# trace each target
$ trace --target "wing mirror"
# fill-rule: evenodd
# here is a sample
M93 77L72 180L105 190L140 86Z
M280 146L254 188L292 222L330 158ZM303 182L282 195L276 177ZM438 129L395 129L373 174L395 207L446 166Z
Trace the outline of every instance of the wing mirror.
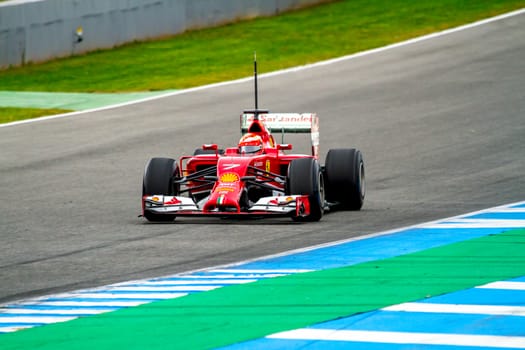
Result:
M203 150L212 150L217 151L218 149L218 145L216 144L203 144L202 147Z
M292 150L292 144L278 144L277 147L278 150Z

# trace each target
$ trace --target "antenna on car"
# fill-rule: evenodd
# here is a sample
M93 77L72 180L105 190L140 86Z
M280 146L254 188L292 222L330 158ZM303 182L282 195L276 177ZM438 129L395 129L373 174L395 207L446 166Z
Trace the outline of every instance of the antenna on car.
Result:
M254 51L254 83L255 101L255 110L258 110L258 93L257 74L257 62L256 51Z
M266 110L260 110L258 107L258 87L257 66L257 62L256 51L254 51L254 83L255 103L255 109L253 110L245 110L244 113L247 114L253 114L254 116L254 121L260 120L259 119L259 114L266 114L270 111Z

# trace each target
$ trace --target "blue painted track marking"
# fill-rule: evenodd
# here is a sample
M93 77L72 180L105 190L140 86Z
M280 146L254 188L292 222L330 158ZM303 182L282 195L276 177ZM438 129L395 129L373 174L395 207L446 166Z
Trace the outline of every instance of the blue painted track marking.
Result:
M243 265L242 267L248 269L266 268L270 269L274 266L300 268L310 270L320 270L348 266L360 263L383 259L411 253L465 240L503 232L500 228L484 228L477 230L448 228L444 227L432 229L422 228L415 228L382 236L353 241L332 246L325 247L288 256L279 257L257 261Z
M306 271L298 269L248 270L239 270L235 268L211 269L207 271L201 271L186 275L184 274L140 281L125 282L94 289L84 290L9 304L0 306L0 333L6 333L56 322L61 322L81 317L109 312L126 307L132 307L161 300L183 297L189 294L202 292L230 285L249 283L262 279L275 277Z
M476 288L452 293L421 301L423 303L434 303L457 304L490 305L525 306L525 291L504 290L496 289L489 289ZM524 333L525 335L525 328L523 328Z
M113 311L125 307L130 307L165 299L180 297L230 285L252 282L263 279L316 270L335 268L402 255L487 235L500 233L511 228L525 228L525 202L521 202L411 227L295 251L219 268L211 268L207 270L152 279L120 283L97 288L0 305L0 320L8 320L13 322L0 323L0 333L12 332L19 329L52 323L53 319L60 320ZM519 299L510 299L506 297L513 295L519 298L516 293L505 291L491 296L505 296L505 301L514 300L517 304ZM378 347L382 349L395 348L397 345L389 344L388 348ZM371 342L365 349L374 349ZM430 349L435 345L425 345L425 349ZM525 277L517 280L525 282ZM268 339L262 339L261 342L266 343ZM350 342L341 342L347 346ZM302 341L294 341L297 345ZM435 349L445 349L440 346Z
M519 213L511 212L494 212L492 213L483 213L465 217L468 219L491 219L512 220L525 220L525 212L517 212Z
M495 349L525 349L525 276L506 281L496 282L470 289L422 300L418 302L396 305L384 309L327 322L303 329L280 333L264 338L229 346L224 349L325 349L407 350L412 349L438 350ZM510 228L525 228L525 203L519 203L486 211L443 220L390 235L352 242L294 255L295 267L317 269L344 266L385 257L400 255L400 251L408 253L420 250L422 244L428 248L491 234L497 234ZM251 268L270 268L274 264L285 267L290 258L286 256L251 263L245 266ZM360 255L366 250L372 251L373 257ZM392 246L398 248L397 254L391 255ZM323 258L324 254L332 257L328 260Z
M502 317L487 317L483 315L468 315L420 313L377 311L373 313L362 314L358 317L352 317L343 321L339 321L329 322L311 327L317 329L344 329L397 332L426 332L439 333L489 335L494 335L511 336L522 335L525 328L525 317L508 316Z
M256 344L251 344L252 346L249 350L272 350L293 349L316 350L402 350L490 350L498 350L498 348L490 347L466 347L439 345L427 345L423 346L419 345L395 344L379 343L340 341L320 341L314 342L307 340L287 340L284 348L283 346L284 342L273 339L263 339ZM237 347L233 346L225 349L247 349L242 346ZM499 348L499 350L506 349L504 348Z
M370 333L368 340L357 341L347 340L325 340L315 334L311 335L314 339L300 339L301 335L296 339L286 339L285 337L295 337L293 330L291 335L285 332L252 341L232 345L224 348L229 350L246 349L282 349L286 348L303 349L366 349L405 350L414 349L437 350L454 349L458 350L471 349L525 349L525 289L519 290L484 288L491 285L505 285L505 283L492 283L490 284L427 299L412 304L445 306L455 312L420 312L390 311L391 307L315 325L301 330L297 330L299 334L306 333L310 330L330 330L331 337L344 331L359 332ZM477 305L482 311L484 305L507 305L511 311L514 305L522 309L520 314L495 315L481 313L475 314L457 313L455 309L464 305ZM525 276L507 281L508 282L525 282ZM363 334L350 334L348 338L362 338ZM434 344L427 344L424 339L433 339ZM396 335L400 339L391 340L392 334ZM401 342L401 344L387 343L391 341ZM405 309L402 303L398 309ZM419 336L426 333L428 337ZM452 346L454 342L461 344ZM455 336L461 337L455 340Z

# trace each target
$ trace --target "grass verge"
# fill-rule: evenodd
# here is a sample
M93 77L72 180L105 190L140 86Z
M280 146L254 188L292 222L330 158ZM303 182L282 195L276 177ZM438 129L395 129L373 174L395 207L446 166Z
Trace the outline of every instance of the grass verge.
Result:
M35 118L51 115L64 113L71 112L70 110L54 109L44 109L22 108L18 108L0 107L0 124Z
M268 72L345 55L386 45L525 7L525 0L428 0L424 1L402 0L341 0L336 2L284 14L277 17L257 19L219 27L188 32L168 39L129 44L113 49L42 63L0 70L0 91L99 92L117 92L150 91L187 88L249 76L253 73L251 63L253 52L257 50L260 73ZM63 110L45 110L2 108L0 112L0 123L63 112Z
M346 0L285 14L272 18L263 18L215 28L194 31L163 40L129 44L113 50L100 51L80 56L0 71L0 90L23 91L102 92L143 91L186 88L251 75L251 59L256 49L260 63L261 72L271 71L353 53L385 45L524 7L525 0L428 0L424 1L402 0Z

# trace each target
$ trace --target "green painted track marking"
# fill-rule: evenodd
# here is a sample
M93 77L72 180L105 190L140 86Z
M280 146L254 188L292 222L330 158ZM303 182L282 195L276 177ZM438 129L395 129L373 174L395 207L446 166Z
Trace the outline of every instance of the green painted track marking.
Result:
M518 277L525 275L525 230L514 230L435 248L416 253L346 267L263 280L254 283L227 287L204 293L193 294L182 298L163 301L101 315L0 335L0 349L117 349L214 348L261 337L280 331L294 329L353 314L378 309L386 306L425 298L472 287L490 282Z
M165 94L176 90L169 90L165 91L147 92L125 93L61 93L39 92L28 92L0 91L0 106L5 107L34 108L55 108L73 110L79 110L92 109L117 104L133 101Z

